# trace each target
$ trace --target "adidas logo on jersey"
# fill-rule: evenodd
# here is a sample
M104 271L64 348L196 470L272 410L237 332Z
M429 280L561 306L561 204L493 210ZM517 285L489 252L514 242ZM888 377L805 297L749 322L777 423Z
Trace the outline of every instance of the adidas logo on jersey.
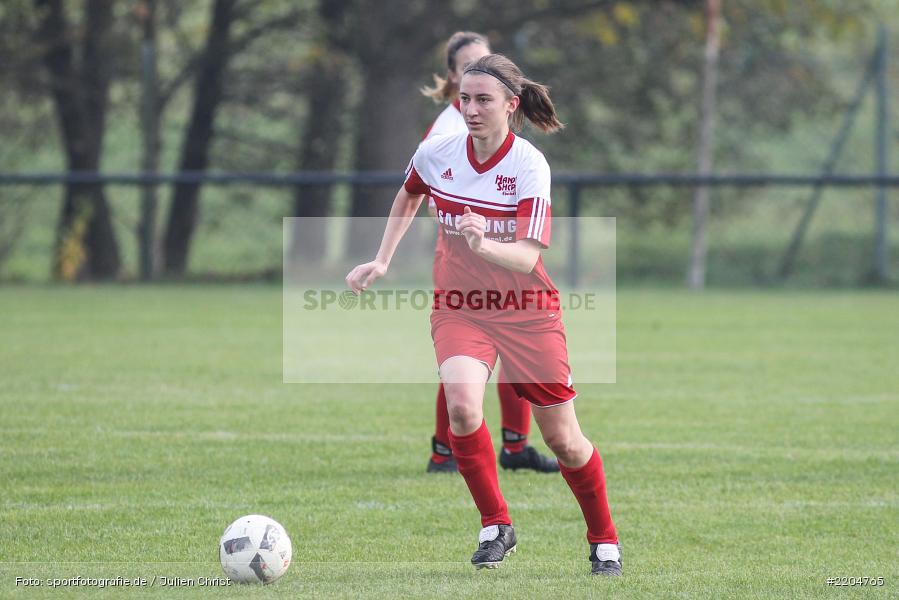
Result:
M441 174L441 179L448 180L453 180L453 177L451 168L448 168L446 171Z

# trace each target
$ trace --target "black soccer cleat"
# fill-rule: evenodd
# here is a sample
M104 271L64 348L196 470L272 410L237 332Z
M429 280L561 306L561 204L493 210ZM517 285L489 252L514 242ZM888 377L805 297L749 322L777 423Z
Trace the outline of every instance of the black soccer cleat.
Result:
M432 453L449 459L441 462L435 462L432 456L429 460L426 471L428 473L454 473L458 472L458 467L455 459L452 455L451 449L446 445L438 441L436 437L432 437Z
M592 564L591 575L598 576L611 576L613 577L622 575L622 568L621 545L620 544L590 544L590 560Z
M482 529L479 535L479 546L473 555L471 561L474 566L479 569L486 568L497 568L505 557L515 552L517 548L517 540L514 528L510 525L491 525Z
M503 469L510 469L514 471L520 469L528 469L543 473L555 473L561 471L557 459L541 455L534 446L527 445L521 452L508 452L504 447L500 454L499 463Z

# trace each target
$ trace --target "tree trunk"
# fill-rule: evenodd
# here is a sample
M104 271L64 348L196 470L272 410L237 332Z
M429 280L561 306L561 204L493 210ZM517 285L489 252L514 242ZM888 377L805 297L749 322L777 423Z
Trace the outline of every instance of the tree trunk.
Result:
M359 118L356 151L357 170L377 170L402 171L408 163L421 139L419 121L421 102L416 93L421 81L417 69L407 67L393 64L393 68L384 69L372 68L365 73L362 109ZM352 257L372 256L376 253L383 228L372 227L372 217L385 217L389 212L393 200L401 182L397 181L396 186L357 186L354 190L351 213L354 218L350 226L349 253Z
M62 0L36 0L35 5L41 18L37 33L37 41L44 48L43 63L50 76L50 88L63 140L69 170L98 171L100 166L110 79L110 58L113 54L108 45L112 21L111 4L102 0L89 0L84 4L85 17L80 68L75 65L72 41L77 36L67 21ZM57 229L54 252L53 275L59 279L113 279L119 274L120 255L108 205L102 185L67 184Z
M400 0L380 0L376 2L357 2L344 2L346 17L337 21L343 25L338 28L341 45L358 61L362 75L361 104L357 112L356 134L354 158L356 171L383 170L401 172L408 163L424 133L420 118L424 103L418 92L431 69L427 62L433 48L461 19L455 18L456 2L417 3ZM383 223L375 223L371 217L385 218L401 182L398 178L395 184L386 186L359 185L354 189L350 214L354 218L350 224L347 249L351 258L369 258L376 252L383 228Z
M720 24L721 0L706 0L707 33L706 37L701 116L701 132L698 153L698 172L702 175L710 175L713 165L713 148L716 106L716 90L718 70L718 61L720 42ZM690 266L688 276L688 284L691 289L701 289L705 287L707 255L707 224L710 206L709 187L702 185L697 188L694 199L694 222Z
M208 165L215 115L223 99L224 77L229 58L229 41L234 15L235 0L216 0L212 8L212 23L205 45L203 62L195 78L193 103L190 120L183 140L179 167L179 171L204 171ZM180 183L175 185L164 240L164 270L168 276L181 276L185 273L192 239L197 224L200 185L195 183Z
M336 167L344 113L346 108L344 100L347 90L347 84L344 74L345 67L343 59L335 57L333 48L322 53L322 59L312 65L312 73L308 78L306 88L309 99L309 108L302 134L300 158L297 169L311 171L333 171ZM322 219L330 214L332 185L296 187L294 215L299 218L294 221L291 254L295 259L316 262L322 259L326 251L327 232Z
M142 20L142 42L141 49L142 83L141 108L142 152L142 170L146 175L155 175L158 169L159 147L158 74L156 54L156 0L143 0L139 14ZM140 220L138 226L139 254L139 266L140 276L143 281L151 281L155 271L155 240L157 201L157 186L151 183L143 185Z

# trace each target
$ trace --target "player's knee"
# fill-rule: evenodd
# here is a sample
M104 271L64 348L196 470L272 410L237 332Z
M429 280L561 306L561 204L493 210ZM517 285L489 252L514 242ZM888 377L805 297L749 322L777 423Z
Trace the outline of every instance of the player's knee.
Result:
M467 406L476 404L478 399L469 385L462 384L444 383L444 388L447 400L448 407L459 406Z
M567 432L556 432L548 435L544 435L544 440L547 445L561 462L571 464L579 453L579 440Z
M467 431L477 429L483 420L482 405L482 398L477 394L477 390L467 385L445 384L444 387L447 399L448 416L455 429L459 429Z
M448 401L448 414L451 423L457 427L454 428L466 431L474 430L478 428L483 420L483 416L479 408L472 403L462 403L450 404Z

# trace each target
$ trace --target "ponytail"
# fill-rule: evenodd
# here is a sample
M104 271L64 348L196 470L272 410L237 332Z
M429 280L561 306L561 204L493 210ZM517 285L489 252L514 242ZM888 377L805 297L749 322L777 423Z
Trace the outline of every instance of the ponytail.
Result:
M511 116L511 124L513 128L520 130L524 124L524 119L528 120L538 129L545 133L552 133L564 128L564 124L559 120L553 103L550 97L547 86L522 78L519 95L520 100L519 109Z
M507 97L518 96L520 100L519 107L510 117L510 127L515 130L522 130L526 120L545 133L552 133L565 127L558 118L558 116L546 86L526 78L515 64L503 55L491 54L483 57L465 69L465 74L476 72L484 73L493 77L499 81Z
M440 103L447 102L454 99L458 94L458 88L450 82L448 78L446 80L435 74L433 75L434 83L433 87L424 86L419 90L424 96L432 98L435 103Z

